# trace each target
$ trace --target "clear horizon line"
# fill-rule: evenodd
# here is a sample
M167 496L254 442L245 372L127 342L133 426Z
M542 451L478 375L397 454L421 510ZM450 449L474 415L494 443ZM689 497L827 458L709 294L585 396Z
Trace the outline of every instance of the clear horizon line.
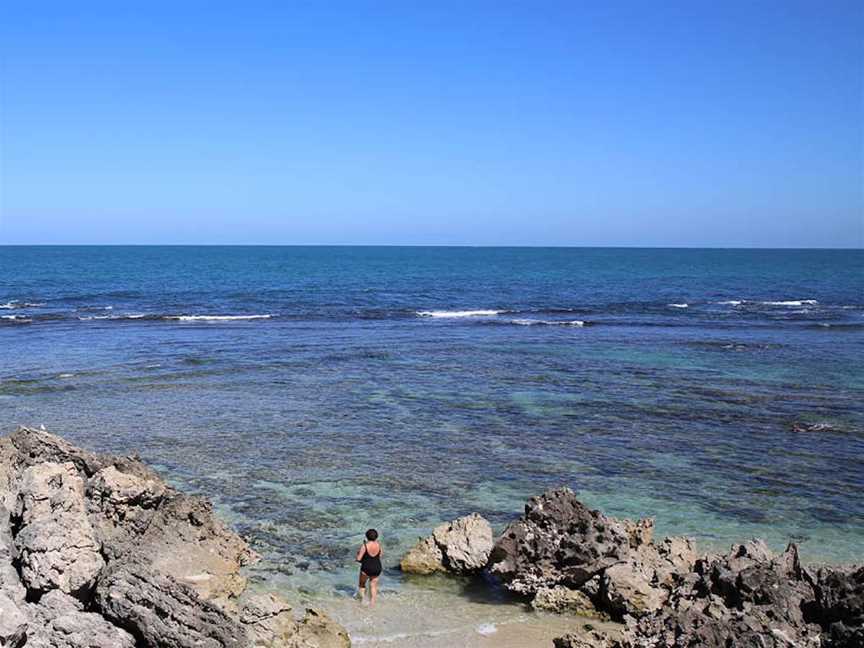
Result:
M864 246L837 247L763 246L685 245L548 245L468 244L464 243L446 244L422 243L368 243L362 244L340 243L285 243L281 244L265 243L4 243L0 242L0 248L7 247L239 247L267 247L271 248L286 247L403 248L483 248L538 249L657 249L670 250L674 249L685 250L767 250L864 251Z

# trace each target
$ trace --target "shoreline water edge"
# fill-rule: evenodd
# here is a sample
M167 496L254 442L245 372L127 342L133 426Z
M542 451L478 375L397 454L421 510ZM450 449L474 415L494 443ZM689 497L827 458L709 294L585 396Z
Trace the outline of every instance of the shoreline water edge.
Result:
M300 619L281 595L249 589L243 568L259 559L251 546L217 519L207 499L179 493L136 457L109 456L83 450L48 432L22 427L0 440L0 647L230 647L347 648L353 644L347 630L321 610L309 608ZM539 613L557 614L555 648L640 648L670 646L854 647L864 645L864 566L804 566L794 543L776 555L760 539L733 546L726 554L700 553L693 540L685 537L655 539L653 519L616 519L585 507L570 488L556 488L529 500L522 515L496 536L489 522L476 513L439 525L401 558L401 570L419 578L437 573L476 580L505 590ZM486 645L515 646L551 645L516 623Z

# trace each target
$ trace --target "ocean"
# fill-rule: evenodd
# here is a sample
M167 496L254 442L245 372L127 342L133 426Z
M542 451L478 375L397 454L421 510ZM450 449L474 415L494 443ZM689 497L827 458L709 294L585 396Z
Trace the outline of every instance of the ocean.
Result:
M139 454L178 487L206 495L264 558L251 572L253 582L279 587L292 600L322 604L349 626L360 644L409 635L420 626L427 639L465 626L482 635L527 614L500 594L477 594L475 585L440 578L406 579L396 568L401 553L439 522L477 510L499 529L520 513L526 498L554 485L570 485L589 504L616 516L655 516L659 534L690 534L707 550L759 535L777 549L794 540L806 561L860 562L864 550L864 251L405 247L0 247L0 433L9 433L19 424L42 426L92 450ZM373 619L350 600L356 569L352 557L367 527L381 530L386 568L380 615ZM437 608L449 613L405 620L405 612Z

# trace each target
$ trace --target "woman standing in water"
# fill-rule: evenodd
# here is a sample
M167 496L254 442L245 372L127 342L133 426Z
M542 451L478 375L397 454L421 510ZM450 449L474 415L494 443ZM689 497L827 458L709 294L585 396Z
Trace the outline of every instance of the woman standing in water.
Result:
M382 550L378 539L379 535L376 529L368 529L365 535L366 539L358 551L356 559L360 564L359 586L358 591L362 602L365 598L366 583L369 582L370 596L370 606L374 605L377 597L378 579L382 570L381 556Z

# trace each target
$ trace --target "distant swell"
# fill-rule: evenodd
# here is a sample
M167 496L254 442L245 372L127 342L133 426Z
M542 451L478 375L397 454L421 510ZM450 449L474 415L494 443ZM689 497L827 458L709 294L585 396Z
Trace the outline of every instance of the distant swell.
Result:
M452 311L442 310L432 310L430 311L417 311L416 314L421 317L442 318L486 317L494 316L506 312L501 310L456 310Z
M523 326L532 326L536 325L547 326L560 326L583 327L589 324L588 322L581 320L547 320L525 319L510 319L507 323Z
M762 305L763 306L784 306L793 307L797 306L818 305L818 301L814 299L786 300L769 301L742 300L729 300L714 302L717 304L723 305L740 306Z
M167 320L186 321L223 321L246 320L268 319L273 316L269 314L253 314L251 315L176 315L164 316L161 318Z
M229 321L248 320L269 319L273 316L269 314L233 315L163 315L141 314L131 314L115 315L103 315L81 316L77 318L80 321L114 321L137 320L180 321L184 322L197 321Z

